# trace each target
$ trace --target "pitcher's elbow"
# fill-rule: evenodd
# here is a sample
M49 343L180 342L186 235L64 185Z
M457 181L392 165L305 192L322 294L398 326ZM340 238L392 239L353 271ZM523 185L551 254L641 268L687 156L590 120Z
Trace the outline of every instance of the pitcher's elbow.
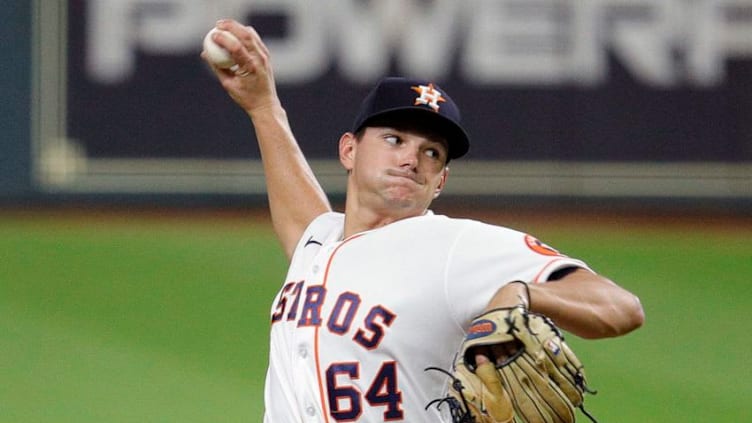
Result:
M623 305L617 308L613 308L609 314L611 317L605 315L598 328L600 330L595 330L590 334L589 338L595 339L600 338L610 338L625 335L641 327L644 323L645 317L644 310L638 298L633 296L634 299L631 304Z
M625 333L630 332L639 328L644 325L645 319L645 314L644 309L638 297L634 296L633 299L633 304L629 312L629 323L628 329Z
M620 311L620 322L612 328L613 332L610 336L620 336L631 332L639 328L644 324L645 318L644 310L638 297L634 296L633 295L631 304L623 305Z

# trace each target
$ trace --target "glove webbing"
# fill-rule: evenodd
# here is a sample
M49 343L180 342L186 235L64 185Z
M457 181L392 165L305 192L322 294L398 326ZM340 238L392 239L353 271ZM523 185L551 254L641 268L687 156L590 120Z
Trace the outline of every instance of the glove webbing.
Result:
M456 378L449 372L443 369L436 367L428 367L423 371L435 370L445 374L452 379L453 388L460 394L463 404L460 404L458 400L452 396L448 396L444 398L438 398L433 400L426 405L425 410L428 410L432 405L436 404L437 410L440 410L441 405L445 403L448 405L453 423L475 423L475 417L470 413L468 404L463 392L464 388L460 380Z

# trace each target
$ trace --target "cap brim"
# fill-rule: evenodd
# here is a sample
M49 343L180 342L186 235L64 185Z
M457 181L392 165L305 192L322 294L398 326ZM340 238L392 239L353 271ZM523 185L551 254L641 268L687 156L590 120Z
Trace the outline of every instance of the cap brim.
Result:
M419 127L423 127L439 134L446 138L448 150L448 159L455 159L463 156L469 151L469 138L467 134L461 126L450 119L444 116L422 107L416 107L409 106L387 109L382 111L369 117L352 130L356 132L364 127L373 125L376 122L387 124L390 118L403 117L410 117L410 123Z

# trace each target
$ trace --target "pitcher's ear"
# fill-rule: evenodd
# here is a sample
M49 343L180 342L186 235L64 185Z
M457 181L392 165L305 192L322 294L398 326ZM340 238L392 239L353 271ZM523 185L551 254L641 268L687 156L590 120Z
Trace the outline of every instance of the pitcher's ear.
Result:
M442 173L441 179L438 186L436 187L433 198L436 199L434 198L440 197L439 196L443 190L446 184L449 172L449 168L445 167Z
M341 137L339 141L339 157L340 161L346 170L350 171L353 167L353 164L357 148L357 139L354 134L350 132L345 132Z

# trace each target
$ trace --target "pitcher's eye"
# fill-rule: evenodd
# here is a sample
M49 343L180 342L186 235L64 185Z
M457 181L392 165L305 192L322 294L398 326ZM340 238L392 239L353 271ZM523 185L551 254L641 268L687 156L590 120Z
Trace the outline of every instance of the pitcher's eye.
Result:
M401 140L398 136L392 135L386 135L385 134L384 139L387 143L394 145L398 145L399 144Z
M440 147L435 147L437 148L427 148L425 151L426 156L434 160L439 161L445 160L447 156L447 154L446 150Z

